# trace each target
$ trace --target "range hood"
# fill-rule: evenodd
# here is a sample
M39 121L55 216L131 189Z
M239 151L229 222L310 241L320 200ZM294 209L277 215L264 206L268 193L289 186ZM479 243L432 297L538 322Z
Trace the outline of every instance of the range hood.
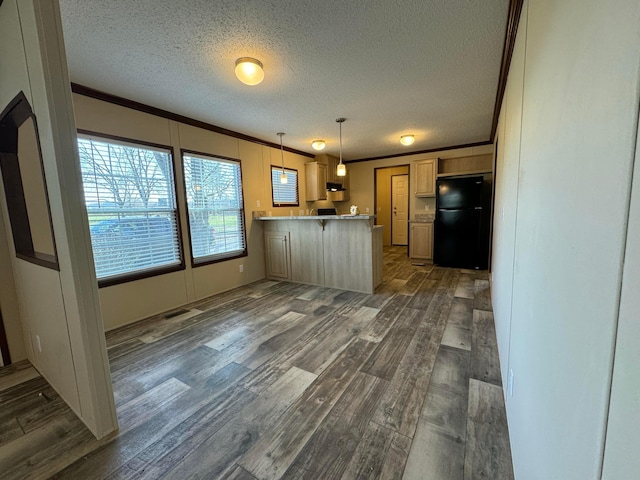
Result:
M343 186L343 185L339 183L327 182L326 186L326 190L332 192L344 191L346 190Z

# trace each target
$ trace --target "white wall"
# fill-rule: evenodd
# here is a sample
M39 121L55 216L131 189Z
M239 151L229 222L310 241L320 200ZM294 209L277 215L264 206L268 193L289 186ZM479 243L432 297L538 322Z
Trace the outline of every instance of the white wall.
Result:
M170 146L174 147L178 207L181 217L182 235L186 264L185 270L101 288L99 292L105 326L107 330L145 318L220 292L264 278L264 242L261 222L252 220L252 211L257 210L270 212L274 215L289 215L291 210L298 216L300 209L306 210L310 206L304 201L306 197L304 164L314 159L287 152L284 153L285 167L298 169L300 207L272 207L270 165L281 165L280 150L238 139L74 93L73 100L78 129ZM184 149L239 159L241 164L247 235L248 256L193 268L190 262L186 201L184 193L180 149ZM244 266L244 272L239 271L240 264Z
M616 328L638 109L640 11L636 1L601 2L530 0L523 5L527 28L518 30L519 42L525 41L523 81L509 79L506 106L501 113L505 129L499 147L504 150L503 170L506 182L498 182L496 213L505 207L505 218L494 231L494 286L494 305L501 356L508 349L508 368L514 371L513 396L506 397L515 473L517 479L594 479L600 477ZM510 74L517 78L521 73L521 45ZM509 269L513 277L512 306L509 291Z
M629 219L620 307L614 369L604 463L603 479L611 480L636 478L640 471L640 432L638 427L640 423L640 350L637 345L640 338L640 297L638 293L640 286L640 134L636 146L636 154Z
M36 116L58 255L59 271L45 268L16 258L10 224L5 224L8 252L10 257L28 358L96 436L101 437L117 428L117 424L107 360L106 348L91 260L86 215L80 215L83 209L78 156L75 147L75 130L58 3L54 0L6 0L0 9L0 105L4 108L20 91L24 92ZM8 220L6 200L2 191L0 202L4 218ZM36 348L36 336L41 339L41 349Z

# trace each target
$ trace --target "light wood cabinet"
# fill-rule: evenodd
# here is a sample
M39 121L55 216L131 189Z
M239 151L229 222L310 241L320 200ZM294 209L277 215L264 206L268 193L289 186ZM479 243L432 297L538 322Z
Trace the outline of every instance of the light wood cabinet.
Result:
M327 179L327 167L328 166L316 161L314 162L305 163L306 196L306 201L310 201L327 200L327 195L326 187Z
M411 223L410 230L410 258L415 259L426 260L432 262L433 260L433 231L434 224L431 222L427 223Z
M416 178L416 183L415 196L422 197L434 197L436 193L436 181L437 159L430 159L421 161L415 163Z
M266 274L267 278L281 280L291 280L290 257L289 232L265 232L265 246L266 268Z

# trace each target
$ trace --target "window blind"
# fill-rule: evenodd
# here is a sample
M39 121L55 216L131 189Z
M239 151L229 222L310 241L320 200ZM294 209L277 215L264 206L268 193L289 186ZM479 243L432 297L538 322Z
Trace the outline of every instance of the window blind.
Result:
M101 280L181 264L173 172L170 152L138 145L113 142L95 138L79 137L78 142L85 202L87 210L97 278Z
M272 195L274 206L285 205L299 206L298 189L298 172L295 170L285 168L284 171L287 178L287 183L285 184L280 183L280 178L283 171L282 167L271 166Z
M192 256L195 263L233 257L244 254L246 249L244 214L240 165L238 161L205 157L183 153L183 163L190 231Z

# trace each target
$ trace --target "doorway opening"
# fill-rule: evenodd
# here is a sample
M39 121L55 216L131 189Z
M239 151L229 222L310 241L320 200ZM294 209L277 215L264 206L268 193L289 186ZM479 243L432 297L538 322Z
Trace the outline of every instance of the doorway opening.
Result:
M384 225L383 234L383 246L389 246L395 245L404 246L408 245L409 217L409 191L410 187L409 174L409 164L390 167L382 167L374 169L374 178L376 225Z

